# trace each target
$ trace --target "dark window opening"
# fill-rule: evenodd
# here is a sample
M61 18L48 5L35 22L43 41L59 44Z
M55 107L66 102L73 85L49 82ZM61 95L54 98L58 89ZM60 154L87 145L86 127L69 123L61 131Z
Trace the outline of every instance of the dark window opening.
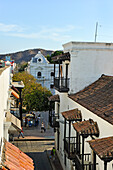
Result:
M53 88L55 86L52 84L51 83L50 88Z
M54 72L51 72L51 76L54 76Z
M38 61L41 62L41 59L39 57Z
M42 77L41 76L41 72L38 72L37 75L38 78Z

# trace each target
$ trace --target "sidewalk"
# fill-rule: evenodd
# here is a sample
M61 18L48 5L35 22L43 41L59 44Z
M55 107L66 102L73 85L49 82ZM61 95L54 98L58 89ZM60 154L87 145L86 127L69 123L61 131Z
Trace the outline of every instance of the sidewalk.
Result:
M52 160L51 157L51 150L47 150L47 156L50 162L51 166L53 170L63 170L63 169L57 156L57 155L56 153L55 160Z
M13 141L41 141L45 140L54 141L55 140L54 137L55 136L43 137L38 136L40 137L32 136L25 136L24 138L20 137L21 138L15 137L14 136Z

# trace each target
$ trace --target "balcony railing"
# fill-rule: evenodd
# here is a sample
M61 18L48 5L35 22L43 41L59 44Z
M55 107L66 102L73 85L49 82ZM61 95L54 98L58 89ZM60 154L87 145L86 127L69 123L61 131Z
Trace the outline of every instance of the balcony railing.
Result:
M98 163L94 164L90 162L88 163L90 164L84 164L84 170L95 170L96 169L97 170L98 166ZM95 168L94 169L94 167L95 167Z
M57 127L59 127L59 122L55 121L58 119L58 116L54 115L49 115L49 125L54 128Z
M84 163L82 166L82 154L78 155L76 153L74 161L76 169L79 170L93 170L97 169L98 165L98 163L95 163L95 164L91 162L91 154L88 153L84 154Z
M21 121L19 119L9 112L7 112L6 117L6 122L11 122L17 129L21 129Z
M19 108L14 107L10 109L11 114L12 114L18 118L20 117Z
M55 78L54 79L54 85L57 90L61 92L68 92L69 90L69 78L65 79L67 78L61 78L57 77Z
M69 141L69 137L66 137L64 140L64 150L66 154L66 156L70 159L74 159L75 158L76 150L76 137L70 137L70 144Z

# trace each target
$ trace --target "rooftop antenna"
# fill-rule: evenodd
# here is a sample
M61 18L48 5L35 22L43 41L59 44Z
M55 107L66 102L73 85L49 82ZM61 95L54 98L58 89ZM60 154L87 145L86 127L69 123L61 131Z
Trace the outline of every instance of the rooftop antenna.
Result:
M98 24L98 22L96 22L96 26L95 33L95 41L96 43L97 36Z

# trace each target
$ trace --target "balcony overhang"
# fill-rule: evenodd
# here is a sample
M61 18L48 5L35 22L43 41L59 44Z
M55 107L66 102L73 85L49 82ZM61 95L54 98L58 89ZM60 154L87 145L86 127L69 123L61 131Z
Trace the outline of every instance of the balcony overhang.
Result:
M63 112L62 111L62 116L68 121L81 121L82 119L81 111L76 108L77 109L70 110Z
M91 141L87 141L94 152L99 156L101 160L108 162L112 161L113 159L113 136L111 137L104 138L92 140Z
M60 102L60 98L58 94L56 95L51 96L47 99L51 102Z
M87 138L89 136L93 136L93 135L97 137L99 136L99 129L97 123L98 122L95 122L91 119L88 120L75 123L73 123L73 126L76 131L82 136L85 138Z
M12 82L11 84L16 88L23 89L24 88L24 84L23 81L19 81L21 82Z
M54 57L52 57L52 61L56 62L61 61L65 61L66 60L70 61L70 53L68 52Z
M19 119L9 112L7 112L6 117L6 122L11 122L11 125L9 129L9 133L13 132L14 131L20 131L21 129L21 121Z

